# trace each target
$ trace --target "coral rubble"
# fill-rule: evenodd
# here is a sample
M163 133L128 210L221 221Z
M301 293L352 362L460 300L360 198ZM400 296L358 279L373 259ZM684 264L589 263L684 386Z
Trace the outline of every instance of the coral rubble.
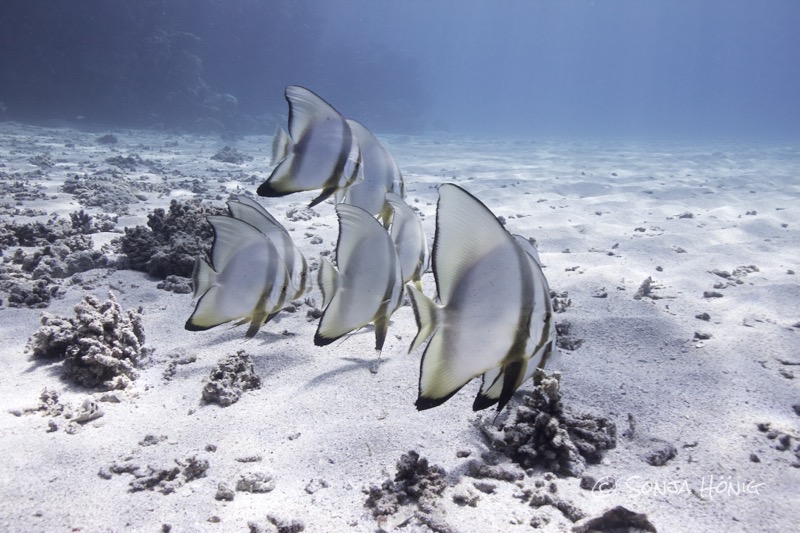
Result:
M447 487L446 472L440 467L436 465L430 466L427 460L413 450L403 454L397 464L397 472L393 481L388 479L380 486L372 485L369 490L366 506L372 509L373 517L392 514L398 511L399 507L408 503L416 503L422 512L429 512L436 506L435 501Z
M71 318L60 317L45 313L41 320L41 328L29 339L28 348L33 358L64 359L63 377L84 387L97 387L108 390L125 388L137 375L136 369L147 358L148 350L143 347L145 337L140 312L123 310L111 293L108 300L102 303L96 296L88 295L74 307L75 316Z
M514 423L507 423L501 432L494 429L490 419L485 419L481 428L494 444L495 448L525 468L541 467L557 474L579 477L583 472L587 464L600 462L603 450L616 447L616 425L605 418L588 415L575 415L563 406L559 389L560 373L555 373L549 377L535 376L536 381L541 380L538 386L522 396L522 404L512 409L509 418Z
M243 350L239 350L237 354L226 357L213 368L208 381L203 389L202 396L203 401L207 403L215 403L225 407L238 401L244 391L260 388L261 380L256 373L250 356Z

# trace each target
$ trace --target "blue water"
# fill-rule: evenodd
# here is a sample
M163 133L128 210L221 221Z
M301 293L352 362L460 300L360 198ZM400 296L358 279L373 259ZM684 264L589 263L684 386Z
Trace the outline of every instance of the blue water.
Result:
M346 115L358 119L377 132L398 133L451 132L455 134L601 138L644 138L793 140L800 136L800 0L140 0L84 0L80 2L5 0L0 21L0 120L80 118L98 122L181 128L204 127L237 133L264 132L287 111L281 92L286 84L303 84L316 91Z

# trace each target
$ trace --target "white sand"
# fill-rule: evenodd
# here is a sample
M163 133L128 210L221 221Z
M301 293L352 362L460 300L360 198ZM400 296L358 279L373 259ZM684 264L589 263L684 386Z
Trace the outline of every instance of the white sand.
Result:
M569 293L572 304L557 321L569 320L584 345L558 360L565 404L574 411L610 417L618 425L618 445L586 473L616 478L617 488L606 493L582 490L576 477L556 479L558 495L592 517L618 504L646 515L659 531L791 531L800 520L800 468L790 467L795 453L781 450L756 427L761 421L793 436L792 448L798 445L800 419L791 406L800 403L800 339L800 281L787 271L800 269L800 147L780 145L509 141L440 137L383 136L405 174L407 201L421 211L429 242L433 241L438 183L455 182L476 195L516 233L536 238L551 288ZM156 289L157 281L137 272L97 270L83 273L84 285L66 285L65 297L53 301L46 312L68 317L87 290L105 301L111 288L124 309L142 307L145 331L154 362L115 403L101 403L106 415L71 433L47 430L49 418L38 413L15 416L8 411L35 407L45 386L73 405L102 395L59 380L60 364L40 365L23 353L28 337L37 330L42 309L0 307L0 444L0 529L26 531L157 531L166 523L176 531L241 531L270 514L304 523L307 531L374 531L378 524L365 504L365 489L392 476L399 456L411 449L448 470L450 487L442 495L437 517L456 531L524 531L534 516L547 516L550 530L568 530L573 524L553 507L533 508L513 496L521 487L497 480L495 494L481 494L475 507L456 505L451 496L473 484L463 465L487 449L471 409L476 381L439 408L419 413L414 408L420 353L406 354L416 329L410 306L396 312L376 374L371 329L322 349L312 345L316 323L307 321L305 305L296 314L283 313L248 342L242 328L224 326L197 334L182 328L193 308L191 297ZM81 207L72 196L57 191L67 175L108 168L105 158L132 153L160 162L168 173L149 173L144 165L128 175L173 184L192 176L212 183L222 206L229 192L252 191L269 175L269 137L252 137L228 143L217 138L117 130L118 145L97 145L97 134L2 123L0 133L0 181L37 169L28 158L48 152L57 163L31 182L43 185L50 198L20 204L65 216ZM208 474L166 495L151 491L129 492L130 474L99 478L99 469L128 458L139 465L169 465L194 455L209 460ZM319 217L308 221L286 220L287 209L306 206L314 193L261 200L285 224L310 262L335 246L337 228L332 203L316 207ZM199 403L203 382L220 359L244 348L264 383L227 408ZM267 494L238 493L230 503L214 499L219 481L235 485L239 474L255 470L272 473L277 487ZM134 204L119 225L145 224L147 212L193 193L175 186L171 194ZM714 300L702 296L723 279L709 271L758 266ZM675 445L679 454L664 466L649 466L642 456L655 445L655 438ZM227 143L255 158L241 165L213 162L209 157ZM651 275L660 299L634 300L635 291ZM169 361L195 355L197 361L179 366L171 382L162 378ZM707 490L711 482L717 490L750 484L741 495ZM140 446L146 435L167 436L157 445ZM636 422L633 438L624 436L630 413ZM433 276L425 275L425 292L434 294ZM694 340L695 331L712 334L709 340ZM246 456L260 456L258 463L236 461ZM694 318L705 311L711 322ZM310 296L322 302L316 286Z

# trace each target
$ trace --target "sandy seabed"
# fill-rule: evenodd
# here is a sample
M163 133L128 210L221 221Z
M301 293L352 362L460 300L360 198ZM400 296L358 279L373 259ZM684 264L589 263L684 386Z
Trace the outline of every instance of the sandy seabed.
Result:
M800 146L694 143L561 142L465 138L443 135L382 137L404 172L407 202L419 210L430 243L434 239L437 184L452 181L477 196L516 233L535 238L551 288L570 302L556 320L569 323L574 350L565 350L551 370L560 370L562 401L570 410L608 418L617 425L617 443L579 478L521 469L493 452L485 429L495 414L471 412L477 380L440 407L420 413L415 408L420 351L406 353L417 330L410 305L397 310L379 360L370 328L323 349L312 345L316 322L306 312L322 299L315 285L308 304L279 316L248 341L242 327L222 326L199 334L183 330L193 307L192 296L158 289L159 280L132 270L98 268L52 282L61 288L46 308L12 307L6 293L0 294L0 444L0 529L10 531L244 531L248 530L373 531L380 528L413 531L568 531L618 505L644 515L658 531L791 531L800 518L800 278ZM82 210L96 217L120 206L93 202L61 189L70 176L99 175L141 185L112 230L90 235L98 251L127 227L145 224L152 209L199 196L221 207L231 193L251 193L269 174L269 136L234 139L115 129L116 144L97 143L102 133L1 123L0 132L1 224L44 221ZM26 347L44 312L68 318L87 293L107 301L110 291L124 309L140 309L150 359L127 388L110 393L81 387L61 379L63 363L33 360ZM412 450L446 472L444 487L431 502L401 504L396 513L378 518L366 504L369 488L394 478L400 457ZM331 202L305 211L313 192L260 201L284 224L312 265L335 246L338 225ZM243 349L250 357L262 384L226 408L200 401L212 367ZM504 479L476 479L475 463L496 462L513 474ZM235 165L210 159L227 144L253 159ZM543 484L558 504L531 505L531 492ZM16 246L3 248L4 276L13 270ZM243 478L266 492L235 490ZM427 295L436 289L430 272L423 279ZM513 424L512 415L501 414L494 427ZM85 412L87 404L99 408L103 416Z

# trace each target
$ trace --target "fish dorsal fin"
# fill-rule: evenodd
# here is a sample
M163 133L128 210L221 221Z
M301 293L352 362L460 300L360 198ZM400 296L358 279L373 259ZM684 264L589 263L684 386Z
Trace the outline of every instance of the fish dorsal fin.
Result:
M211 255L213 268L218 272L225 268L232 257L244 246L253 241L268 239L263 233L250 224L229 216L212 215L207 217L208 222L212 225L215 235Z
M232 216L237 219L252 225L264 234L269 235L277 232L282 233L286 233L285 228L262 207L256 207L250 203L245 203L238 201L228 201L228 208Z
M401 197L397 193L391 192L387 192L385 196L387 202L391 205L395 212L401 211L406 212L411 209Z
M342 116L327 102L310 90L300 86L291 85L286 87L285 96L289 104L289 117L288 121L289 133L293 142L297 143L311 128L315 122L329 118L334 118L338 120L344 120Z
M439 299L445 306L449 301L456 284L473 265L486 256L495 248L513 239L492 212L474 196L456 185L447 183L439 186L439 201L437 207L436 234L433 255L434 270Z
M356 140L361 144L368 139L373 136L371 132L361 123L353 119L345 119L352 132Z
M336 206L336 210L339 220L340 227L336 250L336 258L339 271L345 273L348 269L348 261L354 254L356 248L366 240L374 231L385 231L374 217L364 210L358 207L342 203Z
M517 242L520 246L536 263L541 268L541 262L538 251L529 239L517 234L513 235Z
M270 165L275 165L288 155L292 148L292 142L287 132L279 125L278 125L272 141L271 154L271 160Z

